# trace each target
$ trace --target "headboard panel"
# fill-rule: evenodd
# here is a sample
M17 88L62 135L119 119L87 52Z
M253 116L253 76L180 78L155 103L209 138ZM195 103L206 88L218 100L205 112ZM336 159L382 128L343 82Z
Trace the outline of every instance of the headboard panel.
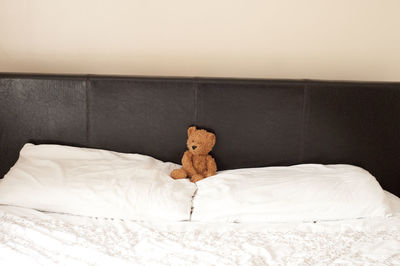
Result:
M89 80L88 97L88 119L89 123L88 146L125 152L135 152L150 155L165 161L179 162L181 154L185 147L186 131L187 126L195 123L195 96L194 81L187 79L151 79L129 78L102 78L94 77Z
M400 196L400 83L346 82L295 80L257 80L235 79L179 78L46 75L10 74L0 74L0 176L4 175L15 162L20 149L25 142L42 143L56 143L107 149L123 152L136 152L150 155L165 161L179 162L185 148L186 130L191 124L211 129L217 134L217 143L214 152L219 168L224 169L305 163L347 163L362 166L376 176L384 188Z
M301 161L302 132L304 103L303 96L304 86L301 82L281 81L262 82L256 81L209 81L205 80L198 83L198 112L196 124L216 130L217 136L217 145L215 149L215 156L220 167L225 169L260 166L265 165L288 165L295 164Z
M307 111L305 123L304 146L304 162L311 162L318 161L322 163L347 163L360 166L372 172L378 179L383 187L400 195L400 84L366 83L343 83L321 82L309 82L306 91Z
M85 146L87 142L87 131L86 126L87 122L86 111L86 79L82 77L35 76L21 75L3 75L0 75L0 177L2 177L16 161L19 151L25 142L44 143L58 143Z

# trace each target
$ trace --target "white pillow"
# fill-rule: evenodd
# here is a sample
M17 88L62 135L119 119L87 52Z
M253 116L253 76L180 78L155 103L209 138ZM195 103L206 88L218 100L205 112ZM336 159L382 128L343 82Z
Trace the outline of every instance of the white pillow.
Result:
M216 175L197 182L198 189L194 199L193 206L192 221L254 222L267 221L278 222L301 221L333 220L377 216L385 216L390 213L390 209L386 203L384 192L374 177L365 170L356 166L346 165L330 165L305 164L286 167L275 167L255 168L221 171Z
M124 154L104 150L80 148L56 145L40 145L26 144L21 151L17 162L0 182L0 204L4 204L31 208L45 211L65 213L88 216L116 218L138 220L165 220L172 221L189 220L192 204L192 198L197 187L188 180L173 180L169 175L172 169L180 167L175 164L162 162L151 157L138 154Z

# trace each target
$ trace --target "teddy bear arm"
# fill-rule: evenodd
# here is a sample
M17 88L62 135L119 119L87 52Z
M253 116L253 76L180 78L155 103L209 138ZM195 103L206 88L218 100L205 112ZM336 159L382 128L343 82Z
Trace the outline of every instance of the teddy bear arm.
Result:
M193 165L192 160L192 156L189 151L186 151L182 159L182 167L187 173L190 176L196 175L197 173Z
M207 157L207 173L206 175L207 177L215 175L217 171L217 168L216 163L213 157L209 155Z

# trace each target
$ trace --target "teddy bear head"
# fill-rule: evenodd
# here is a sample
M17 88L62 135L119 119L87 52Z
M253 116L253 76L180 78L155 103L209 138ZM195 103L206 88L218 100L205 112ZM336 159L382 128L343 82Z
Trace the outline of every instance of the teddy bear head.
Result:
M198 130L195 126L191 126L193 127L188 128L188 135L187 146L190 152L194 155L205 155L209 153L212 149L214 146L216 142L216 137L214 134L203 129Z

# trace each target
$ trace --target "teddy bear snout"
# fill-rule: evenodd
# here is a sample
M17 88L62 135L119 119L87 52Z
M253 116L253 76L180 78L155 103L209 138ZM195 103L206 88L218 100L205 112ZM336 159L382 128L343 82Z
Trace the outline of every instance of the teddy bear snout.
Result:
M198 147L194 145L192 147L193 151L194 150Z

